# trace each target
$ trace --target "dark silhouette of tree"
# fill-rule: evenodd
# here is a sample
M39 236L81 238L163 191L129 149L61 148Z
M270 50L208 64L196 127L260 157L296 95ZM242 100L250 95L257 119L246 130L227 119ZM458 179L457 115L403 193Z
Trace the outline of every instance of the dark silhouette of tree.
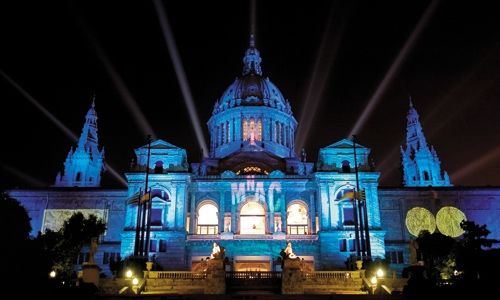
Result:
M463 279L467 282L476 281L481 279L481 274L484 273L489 272L489 268L487 258L491 253L486 253L485 248L490 248L494 243L498 243L499 241L486 238L491 233L486 227L486 225L478 225L471 221L467 221L463 220L460 225L464 232L463 237L460 242L460 246L457 250L457 269L463 271Z
M5 250L9 250L14 252L24 247L29 238L29 235L32 229L30 222L30 218L25 209L19 202L4 192L0 192L0 237L9 243L9 247L0 247Z
M435 282L439 281L442 266L445 265L457 242L452 238L444 235L438 232L431 233L425 230L421 232L416 240L418 246L418 250L422 255L424 263L429 279Z
M31 246L29 236L32 228L30 223L30 219L24 207L18 201L10 197L6 192L0 191L0 236L2 239L2 244L0 247L0 256L4 262L3 266L5 271L8 276L3 276L8 280L3 282L7 286L11 286L16 283L16 279L22 278L24 271L30 267L29 260L25 259L29 256Z
M41 248L42 252L46 253L48 259L52 265L53 270L55 270L58 276L66 280L70 278L73 271L73 266L75 261L82 249L84 245L89 243L92 238L100 236L106 229L105 224L94 215L85 218L82 213L74 213L69 219L65 221L63 227L57 232L48 230L43 234L39 234L36 241Z

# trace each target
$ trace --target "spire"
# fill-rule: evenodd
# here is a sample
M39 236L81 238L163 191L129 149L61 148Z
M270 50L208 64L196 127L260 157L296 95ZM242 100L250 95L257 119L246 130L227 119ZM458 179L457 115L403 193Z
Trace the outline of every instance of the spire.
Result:
M244 58L243 57L244 66L242 74L245 75L253 74L258 75L262 75L262 72L260 64L262 60L261 59L259 51L255 48L255 38L253 34L251 34L249 40L249 48L246 50Z
M407 115L406 146L401 148L403 172L403 180L405 186L452 186L446 172L442 172L439 159L434 148L429 146L424 135L422 127L419 120L419 115L414 106L410 95L409 104L409 110Z
M94 94L91 106L85 117L85 122L76 149L71 148L64 164L65 165L64 174L56 178L55 186L68 187L76 186L83 187L95 187L100 185L101 174L104 164L104 150L100 151L98 148L97 121L97 114L95 110L95 96Z
M255 48L255 38L254 34L250 34L249 44L249 48Z

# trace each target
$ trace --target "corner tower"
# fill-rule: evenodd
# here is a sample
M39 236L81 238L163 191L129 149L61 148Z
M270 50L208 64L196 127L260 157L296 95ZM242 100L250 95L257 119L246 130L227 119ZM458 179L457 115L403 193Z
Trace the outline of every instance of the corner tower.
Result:
M450 180L447 172L441 170L440 161L435 150L432 146L428 146L419 120L419 116L410 98L410 106L407 117L407 123L406 146L402 146L401 150L403 173L403 184L408 187L423 186L451 186Z
M97 119L97 115L95 109L95 96L91 107L87 113L85 119L86 120L76 149L71 148L64 164L64 174L58 173L54 186L59 187L100 187L101 173L104 168L104 149L98 150Z
M238 151L256 152L264 149L268 153L279 158L295 157L294 148L294 140L297 123L293 116L289 102L285 99L280 91L267 77L263 77L262 73L260 53L255 46L255 39L251 34L249 45L243 58L243 69L241 77L237 77L233 83L228 87L220 98L215 104L212 116L208 122L208 126L211 138L210 151L210 158L217 159L223 159Z

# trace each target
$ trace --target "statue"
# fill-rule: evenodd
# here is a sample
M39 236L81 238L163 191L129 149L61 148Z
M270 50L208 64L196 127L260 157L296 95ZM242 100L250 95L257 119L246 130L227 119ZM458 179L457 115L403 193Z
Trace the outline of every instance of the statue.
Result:
M95 237L91 239L90 247L89 252L89 256L88 263L91 264L95 264L95 260L94 258L97 251L98 239L99 238Z
M293 253L291 242L288 242L288 243L285 249L283 249L281 255L284 257L282 258L287 258L294 259L298 257Z
M213 244L212 252L210 256L210 259L222 258L224 255L224 248L220 246L215 242Z

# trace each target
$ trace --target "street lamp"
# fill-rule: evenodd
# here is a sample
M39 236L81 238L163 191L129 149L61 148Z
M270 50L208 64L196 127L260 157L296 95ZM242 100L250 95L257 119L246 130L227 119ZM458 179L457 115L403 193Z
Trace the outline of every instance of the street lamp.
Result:
M127 270L125 274L126 278L130 279L133 275L133 273L130 269L128 270Z
M385 273L383 269L379 268L378 270L377 268L376 274L377 278L381 278L383 277Z
M135 287L136 284L137 286L139 282L138 278L134 277L136 278L133 278L132 283Z

